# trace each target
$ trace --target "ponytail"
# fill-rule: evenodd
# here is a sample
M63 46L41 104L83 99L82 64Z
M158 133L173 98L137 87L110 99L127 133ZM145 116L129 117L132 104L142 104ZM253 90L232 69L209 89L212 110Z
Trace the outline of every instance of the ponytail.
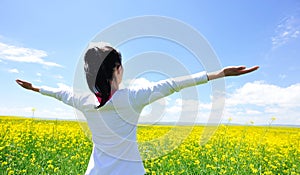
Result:
M94 47L89 49L86 53L84 58L85 62L85 66L84 67L86 75L86 77L89 89L94 93L98 100L100 104L100 105L96 107L99 108L106 104L106 103L111 97L111 82L113 77L114 69L114 68L118 68L121 64L121 54L112 47L108 46L103 46L105 47Z

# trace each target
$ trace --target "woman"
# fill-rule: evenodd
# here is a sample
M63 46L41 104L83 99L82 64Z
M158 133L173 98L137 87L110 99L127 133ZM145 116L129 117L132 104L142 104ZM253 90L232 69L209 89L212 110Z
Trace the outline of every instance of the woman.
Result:
M87 50L84 59L85 63L84 67L87 83L91 93L83 94L74 94L68 90L60 89L54 89L46 87L39 88L26 81L16 80L19 85L26 89L35 91L48 96L54 97L80 110L86 118L90 129L92 133L93 149L87 169L85 174L120 174L125 175L144 174L145 172L141 158L138 149L136 133L138 118L143 108L154 101L169 95L184 88L201 84L211 80L227 76L236 76L248 73L257 70L258 66L253 67L248 69L243 66L234 66L225 68L219 71L210 73L200 72L192 75L163 80L146 87L138 88L131 88L119 89L119 85L122 81L123 69L121 62L121 54L112 47L107 45L97 47L97 45Z

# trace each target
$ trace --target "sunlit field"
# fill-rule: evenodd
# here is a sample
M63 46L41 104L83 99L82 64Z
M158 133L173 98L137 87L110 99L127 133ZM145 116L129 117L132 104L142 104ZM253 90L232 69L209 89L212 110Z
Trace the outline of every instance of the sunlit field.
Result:
M248 174L300 174L300 128L264 126L265 127L253 126L251 124L244 126L232 126L220 125L214 135L204 144L200 144L200 138L203 132L204 126L187 127L181 126L138 126L138 141L141 143L140 148L147 174ZM1 138L0 143L0 174L84 174L92 148L92 144L89 138L85 134L78 123L74 121L44 120L16 118L10 117L0 117L1 128L0 132ZM170 146L173 143L180 143L171 141L180 139L180 134L186 135L181 144ZM166 148L157 153L149 149L154 147L159 148ZM162 140L167 135L167 141ZM169 132L175 128L176 132Z

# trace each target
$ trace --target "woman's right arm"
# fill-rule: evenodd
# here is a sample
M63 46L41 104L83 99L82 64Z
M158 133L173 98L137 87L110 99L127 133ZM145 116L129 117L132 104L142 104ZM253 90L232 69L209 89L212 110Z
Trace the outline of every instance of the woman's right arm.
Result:
M135 107L142 108L147 105L151 103L164 97L168 96L185 88L205 83L208 81L208 77L206 72L201 72L191 75L172 78L153 83L150 86L134 88L133 89L129 88L130 90L130 100L131 102Z
M172 78L155 83L150 86L131 90L131 95L129 96L133 99L130 99L132 103L136 106L142 107L155 101L166 96L170 95L175 92L177 92L185 88L202 84L215 79L222 78L228 76L237 76L249 73L258 69L260 67L256 66L249 68L244 67L246 66L229 66L231 67L226 67L218 71L214 72L200 72L189 76L185 76L174 78Z

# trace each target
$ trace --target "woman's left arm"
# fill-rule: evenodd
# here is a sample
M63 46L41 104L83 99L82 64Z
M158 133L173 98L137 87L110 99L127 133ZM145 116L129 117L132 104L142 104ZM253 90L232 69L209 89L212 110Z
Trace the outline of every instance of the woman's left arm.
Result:
M30 83L29 82L17 79L16 82L22 87L28 90L33 90L31 91L39 92L40 90L40 88L36 87L35 87Z
M40 87L42 88L36 87L29 82L17 79L16 82L22 87L28 90L29 90L40 93L44 95L49 96L55 98L60 101L61 101L66 104L81 110L82 106L81 102L82 103L90 99L86 98L83 98L80 96L79 95L75 96L72 90L68 89L53 88L47 87Z

